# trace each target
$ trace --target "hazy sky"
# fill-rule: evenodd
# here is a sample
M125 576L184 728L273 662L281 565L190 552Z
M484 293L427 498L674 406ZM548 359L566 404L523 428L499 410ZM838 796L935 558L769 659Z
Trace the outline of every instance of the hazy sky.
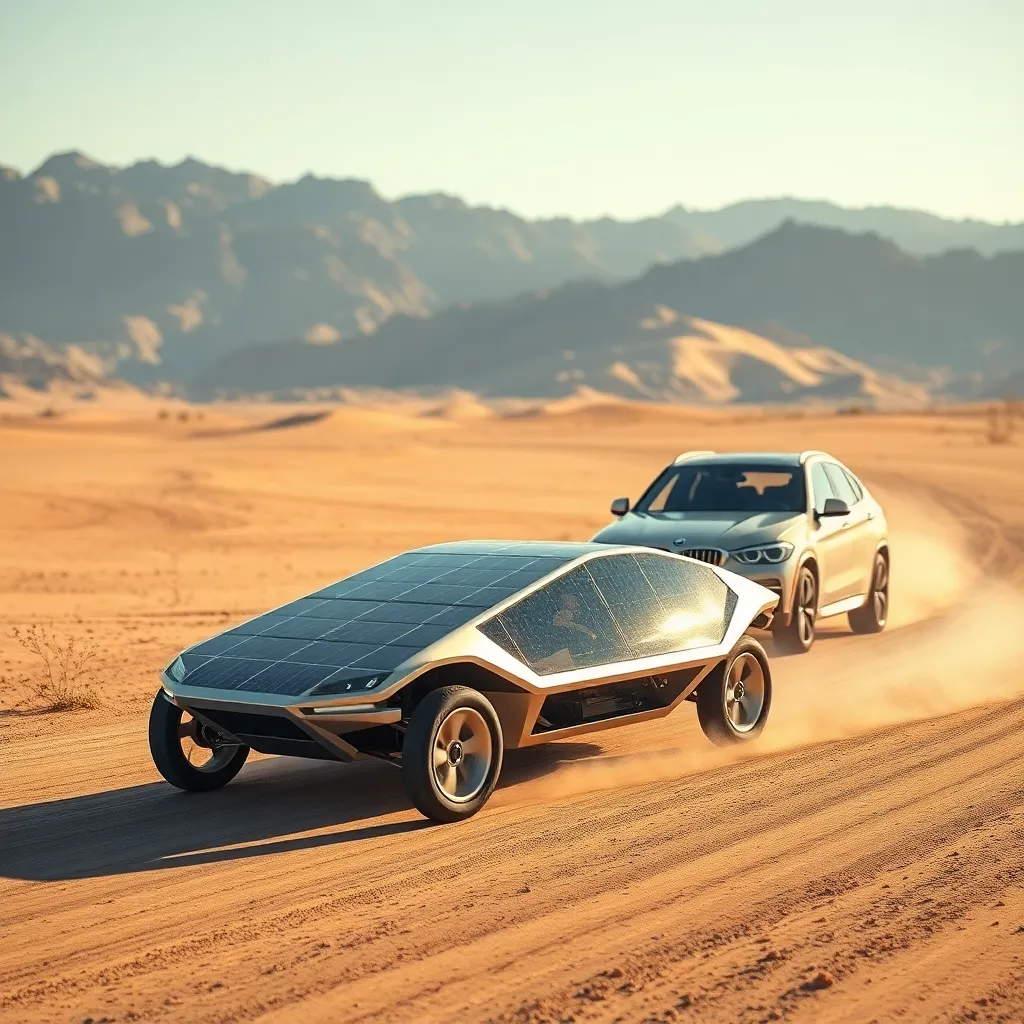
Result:
M28 171L53 151L78 148L107 163L151 157L173 163L187 155L280 180L304 174L370 178L385 196L439 190L533 215L635 217L660 211L674 203L707 208L742 198L783 194L827 198L849 205L884 203L930 209L945 215L1024 220L1024 0L762 0L627 0L475 0L0 0L0 161Z

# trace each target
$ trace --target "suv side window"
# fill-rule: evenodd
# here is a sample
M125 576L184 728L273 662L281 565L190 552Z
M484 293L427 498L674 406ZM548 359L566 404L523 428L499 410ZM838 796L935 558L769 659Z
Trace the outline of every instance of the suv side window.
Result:
M832 497L836 497L826 473L824 463L817 462L812 465L811 472L811 486L814 510L819 513L823 512L826 499Z
M858 497L841 467L836 464L826 463L824 467L835 496L846 503L851 508L857 503Z
M864 495L864 489L860 482L854 474L848 470L844 469L844 473L848 480L856 495L857 501L863 500Z

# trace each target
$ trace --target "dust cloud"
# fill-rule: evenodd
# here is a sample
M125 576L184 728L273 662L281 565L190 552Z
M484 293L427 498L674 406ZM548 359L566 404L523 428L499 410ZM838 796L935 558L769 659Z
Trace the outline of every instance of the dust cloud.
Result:
M891 592L891 614L887 629L896 629L925 620L960 603L981 575L980 565L969 549L970 537L964 524L942 505L925 497L874 487L873 492L882 504L888 521L892 564Z
M837 619L835 630L822 636L810 655L773 658L773 706L764 734L749 746L727 749L713 748L695 729L680 723L688 745L643 753L598 757L567 766L550 776L497 793L498 803L552 800L595 791L674 779L765 754L842 738L889 725L952 713L972 706L1009 699L1024 692L1024 677L1017 669L1024 655L1024 594L987 573L970 551L968 532L952 513L935 501L915 495L889 492L881 494L889 520L892 563L890 625L882 635L855 637L845 632L845 619ZM677 709L670 721L692 713L692 705Z

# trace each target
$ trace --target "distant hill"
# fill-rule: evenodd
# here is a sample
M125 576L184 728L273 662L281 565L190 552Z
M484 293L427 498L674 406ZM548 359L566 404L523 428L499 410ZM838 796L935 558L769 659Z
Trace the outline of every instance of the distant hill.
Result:
M554 395L580 385L637 397L713 401L792 401L831 393L833 397L880 394L909 396L897 377L884 378L869 367L896 362L915 367L949 366L955 372L996 376L1024 363L1024 252L986 258L969 251L934 257L912 257L876 235L852 236L838 230L787 224L752 244L724 254L655 267L636 280L616 285L580 281L548 293L447 309L427 320L393 317L372 336L321 347L293 343L246 348L232 354L193 384L195 392L273 391L328 385L420 388L452 385L491 395Z
M716 241L719 251L744 245L771 231L787 220L819 226L839 228L852 233L874 233L888 239L907 252L919 255L937 255L952 249L971 248L984 255L1024 249L1024 224L993 224L972 219L958 220L946 219L926 212L884 206L855 209L845 208L829 202L785 198L742 201L714 211L688 210L678 205L663 217Z
M645 311L621 306L616 312L600 301L612 291L597 285L569 286L540 304L546 307L541 314L528 299L468 309L452 309L427 321L392 320L374 338L329 346L284 344L254 347L237 352L192 386L194 395L204 398L259 394L276 397L295 397L332 386L349 389L381 388L427 392L458 388L487 397L559 398L583 389L635 399L703 404L845 402L883 408L920 406L928 400L928 390L822 347L788 347L741 329L686 316L664 305Z
M718 211L675 210L640 222L531 220L441 194L385 200L367 182L306 177L284 185L189 159L170 167L149 160L122 168L103 165L77 152L54 155L28 176L0 167L0 332L33 336L58 351L70 345L99 358L105 370L138 382L195 379L241 348L267 342L350 343L371 334L392 317L421 319L455 304L508 301L520 293L557 290L572 280L589 279L611 285L638 277L657 264L688 267L671 297L652 295L649 300L692 315L748 326L781 338L802 334L855 356L891 347L903 344L901 320L891 298L877 310L869 288L904 295L917 271L901 272L899 285L891 282L885 259L917 265L910 256L863 256L859 279L835 293L836 302L860 303L860 309L831 309L832 292L801 296L801 273L829 289L827 271L807 266L786 285L784 269L754 260L747 283L742 266L695 259L709 254L730 260L729 250L777 227L787 217L885 234L909 252L934 253L969 244L985 254L1024 246L1024 226L949 221L918 212L884 209L854 210L788 199L735 204ZM976 334L998 348L1006 313L997 305L950 310L949 338L966 338L968 362ZM959 252L923 276L958 295L999 275L978 255ZM641 279L660 288L678 271L669 269ZM1016 264L1007 256L999 265L1012 292ZM954 339L923 353L947 361ZM929 325L912 317L914 351ZM855 243L885 253L885 242ZM981 316L965 335L964 316ZM794 293L767 295L778 284Z
M742 326L785 340L794 332L859 359L991 374L1018 368L1024 359L1024 251L985 257L972 250L954 250L938 256L915 257L875 234L851 235L841 230L787 223L748 245L716 256L653 268L639 279L621 286L622 300L637 304L663 303L708 318Z

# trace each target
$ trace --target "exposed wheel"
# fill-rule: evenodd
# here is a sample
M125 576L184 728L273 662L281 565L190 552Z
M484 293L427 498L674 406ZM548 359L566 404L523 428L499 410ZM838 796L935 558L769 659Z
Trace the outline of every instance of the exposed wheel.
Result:
M779 619L773 629L774 644L780 653L807 653L814 643L818 600L816 576L808 566L802 566L798 573L794 590L794 600L789 622L785 624Z
M748 741L756 737L763 729L770 710L772 693L770 669L764 648L752 637L744 636L725 660L713 670L700 684L697 691L697 709L699 722L706 736L716 745L726 746Z
M448 686L431 692L414 708L405 733L402 758L405 785L413 804L427 817L440 822L455 822L472 816L486 803L496 784L503 758L503 742L500 724L494 708L482 694L468 687Z
M231 742L170 701L161 690L154 699L149 720L149 744L154 763L166 781L180 789L193 792L208 791L222 787L237 775L248 757L250 747Z
M864 605L847 614L851 629L858 633L878 633L884 629L888 618L889 602L889 564L886 556L880 552L875 555L869 594Z

